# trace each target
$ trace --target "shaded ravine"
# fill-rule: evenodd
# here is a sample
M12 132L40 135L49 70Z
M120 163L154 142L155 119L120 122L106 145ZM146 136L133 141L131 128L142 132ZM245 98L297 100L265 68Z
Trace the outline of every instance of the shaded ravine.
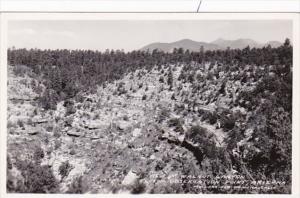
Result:
M184 139L181 143L179 140L172 140L165 137L160 138L163 140L167 140L168 143L174 144L178 146L182 147L190 151L194 156L199 164L200 166L203 159L203 154L201 150L197 147L193 145L185 140Z

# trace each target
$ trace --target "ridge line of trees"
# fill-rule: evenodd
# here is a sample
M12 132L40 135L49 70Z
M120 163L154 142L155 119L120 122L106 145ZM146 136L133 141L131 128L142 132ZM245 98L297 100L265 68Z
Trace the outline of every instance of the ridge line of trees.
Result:
M270 45L262 48L252 48L248 47L241 49L211 50L204 51L201 47L198 52L191 52L182 48L174 49L172 53L166 53L156 49L151 52L147 51L136 51L126 52L119 50L106 50L105 52L86 50L69 50L65 49L61 50L19 49L8 49L8 64L14 67L25 65L38 75L42 75L45 82L46 89L42 95L54 98L53 105L43 105L48 109L55 108L56 101L72 98L81 90L88 91L95 90L96 85L122 78L126 73L140 69L145 69L150 70L155 66L159 67L174 64L184 64L187 68L189 64L198 64L200 68L205 66L208 62L211 65L217 64L226 66L227 69L237 70L241 67L248 65L272 65L276 66L283 65L288 74L292 65L292 47L289 39L286 39L283 45L274 49ZM282 67L277 68L282 70Z

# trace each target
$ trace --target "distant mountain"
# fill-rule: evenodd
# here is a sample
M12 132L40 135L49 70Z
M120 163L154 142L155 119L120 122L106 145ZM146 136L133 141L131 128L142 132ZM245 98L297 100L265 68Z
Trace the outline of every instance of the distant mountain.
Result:
M228 47L230 47L232 49L242 49L248 46L251 48L256 48L261 46L262 45L251 39L244 39L230 40L218 39L212 42L213 43L220 46L221 48L226 49Z
M251 39L244 39L230 40L226 40L221 38L209 43L207 42L202 42L194 41L189 39L185 39L174 42L168 43L158 43L160 42L150 44L140 49L145 51L147 50L152 51L155 49L166 52L172 52L174 48L182 48L186 50L195 51L199 51L202 45L204 48L204 50L209 50L226 49L229 47L232 49L242 49L248 46L251 48L260 48L264 46L270 45L273 47L277 47L283 44L277 41L270 41L266 43L263 44L255 41Z
M228 47L230 47L232 49L242 49L248 46L251 48L260 48L266 46L271 45L271 47L278 47L283 44L277 41L270 41L266 43L259 43L251 39L244 39L230 40L218 39L212 42L213 43L220 46L221 48L225 49Z
M284 43L282 43L278 41L271 41L267 42L264 46L266 46L270 45L272 47L278 47L282 45Z
M175 42L169 43L153 43L146 46L141 49L142 50L146 51L147 50L152 51L155 49L157 49L166 52L172 52L174 48L182 48L186 50L187 49L191 51L199 51L201 47L202 46L203 46L205 50L212 50L221 49L220 46L217 45L212 43L200 42L195 41L188 39L184 39Z

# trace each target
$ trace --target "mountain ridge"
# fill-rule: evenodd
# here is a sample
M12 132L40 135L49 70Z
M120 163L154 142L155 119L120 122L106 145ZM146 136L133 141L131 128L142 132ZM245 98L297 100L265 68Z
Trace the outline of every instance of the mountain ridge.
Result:
M183 39L176 41L168 43L164 42L157 42L151 43L141 48L140 50L145 51L149 50L150 51L157 49L160 51L168 52L172 52L175 48L183 48L184 50L195 51L199 51L202 45L204 48L204 50L223 50L228 48L228 47L232 49L242 49L248 46L251 48L260 48L269 45L271 45L271 47L277 47L281 45L282 45L282 43L278 41L273 40L265 43L260 43L252 39L244 38L242 38L234 40L229 40L221 38L219 38L211 42L196 41L189 39Z

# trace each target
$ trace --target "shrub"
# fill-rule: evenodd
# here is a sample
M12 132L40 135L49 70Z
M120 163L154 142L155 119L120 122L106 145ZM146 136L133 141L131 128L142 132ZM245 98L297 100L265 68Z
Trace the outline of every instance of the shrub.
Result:
M234 120L233 116L224 116L226 117L222 117L221 120L221 127L228 131L229 130L233 129L235 125L235 118Z
M170 119L168 123L169 125L169 127L175 127L181 124L179 119L177 118L173 118L171 119Z
M43 87L39 84L33 88L33 91L38 94L41 94L43 91Z
M239 128L233 128L235 129L231 130L227 133L227 136L225 140L226 141L228 150L233 150L236 146L237 143L244 138L242 130Z
M171 88L173 84L173 74L171 70L170 71L167 77L167 83Z
M203 78L202 74L198 73L196 76L197 81L199 82L203 82L204 80L204 76Z
M76 153L77 152L73 149L75 148L72 148L69 153L71 155L75 155Z
M198 136L199 135L203 137L206 137L208 134L207 128L206 130L205 128L198 125L195 125L191 127L188 132L188 137L192 139Z
M53 134L54 137L57 138L61 137L61 131L60 133L59 128L55 128Z
M86 187L83 182L83 176L78 176L80 177L76 177L68 187L68 191L67 189L66 193L75 194L81 194L85 192L86 191Z
M194 73L191 73L188 77L188 81L191 83L195 82L194 81Z
M211 112L206 110L200 109L198 111L199 115L200 114L202 122L203 121L207 121L211 124L215 124L217 121L218 117L216 112L215 111Z
M44 135L46 136L43 136L42 140L47 146L49 143L49 135Z
M17 124L21 129L22 127L23 129L24 125L23 121L19 120L18 119Z
M13 168L10 156L8 154L7 156L7 169L12 169Z
M161 83L164 83L164 79L162 75L159 79L160 84Z
M36 114L37 116L37 108L35 108L33 112L34 117Z
M175 94L173 93L171 97L171 100L175 100L176 98L175 99Z
M159 171L163 170L163 169L166 165L166 163L161 160L157 161L155 168L155 171Z
M52 132L53 130L53 126L47 126L46 129L47 132Z
M72 126L72 122L73 124L74 118L70 116L66 118L65 121L65 126L73 127ZM89 116L89 114L86 115Z
M68 176L68 175L72 168L72 165L68 162L70 161L67 161L63 162L59 167L59 171L58 169L60 176L61 174L61 178L63 179Z
M133 184L131 192L133 194L139 194L144 193L146 189L146 185L145 184L140 182L141 181L137 181Z
M129 119L128 115L124 115L123 118L124 121L128 121Z
M37 166L33 164L29 164L27 168L29 169L28 171L28 175L26 175L27 179L27 183L28 191L34 193L42 193L55 192L54 189L56 189L58 187L58 183L55 178L51 169L47 166Z
M66 116L76 113L76 108L74 106L74 102L70 100L66 100L64 103L64 107L66 107L66 115L65 113Z
M210 124L215 124L217 122L217 118L218 118L217 114L214 110L214 112L210 113L208 117L208 119Z
M80 103L83 103L85 98L85 97L81 95L83 94L78 94L74 97L75 101L76 101Z
M174 111L178 113L182 112L185 108L184 104L178 105L180 104L175 104L174 109Z
M22 177L24 178L23 183L22 180L17 181L17 186L11 186L7 190L9 191L7 192L28 193L52 193L57 192L57 191L59 184L57 180L56 180L50 167L46 165L41 166L40 164L31 162L29 161L21 161L17 159L16 165L17 167L21 172Z
M169 127L175 127L175 131L178 132L182 132L184 131L182 125L182 121L178 118L174 118L170 119L168 123Z
M52 89L46 89L43 94L42 97L39 98L39 103L42 107L43 108L46 110L56 110L56 105L59 100L59 95Z
M54 149L56 150L61 147L61 143L62 144L60 140L58 139L56 139L54 143Z
M181 72L178 78L179 81L184 80L184 82L187 76L184 70L181 70Z
M158 122L160 123L170 116L170 110L166 109L168 108L163 108L160 112L158 116Z
M146 100L147 98L146 94L145 96L144 94L142 97L142 100Z
M44 158L44 152L42 148L38 146L37 146L34 151L33 158L36 162L40 162L40 160Z
M193 142L198 144L203 153L210 158L215 158L217 154L216 150L217 150L213 137L214 137L213 134L208 132L207 129L198 125L194 125L196 126L193 126L188 130L186 134L186 138Z
M31 126L33 126L33 122L31 118L30 117L27 121L27 124Z
M181 91L183 87L182 84L180 84L177 86L177 90L178 92Z

